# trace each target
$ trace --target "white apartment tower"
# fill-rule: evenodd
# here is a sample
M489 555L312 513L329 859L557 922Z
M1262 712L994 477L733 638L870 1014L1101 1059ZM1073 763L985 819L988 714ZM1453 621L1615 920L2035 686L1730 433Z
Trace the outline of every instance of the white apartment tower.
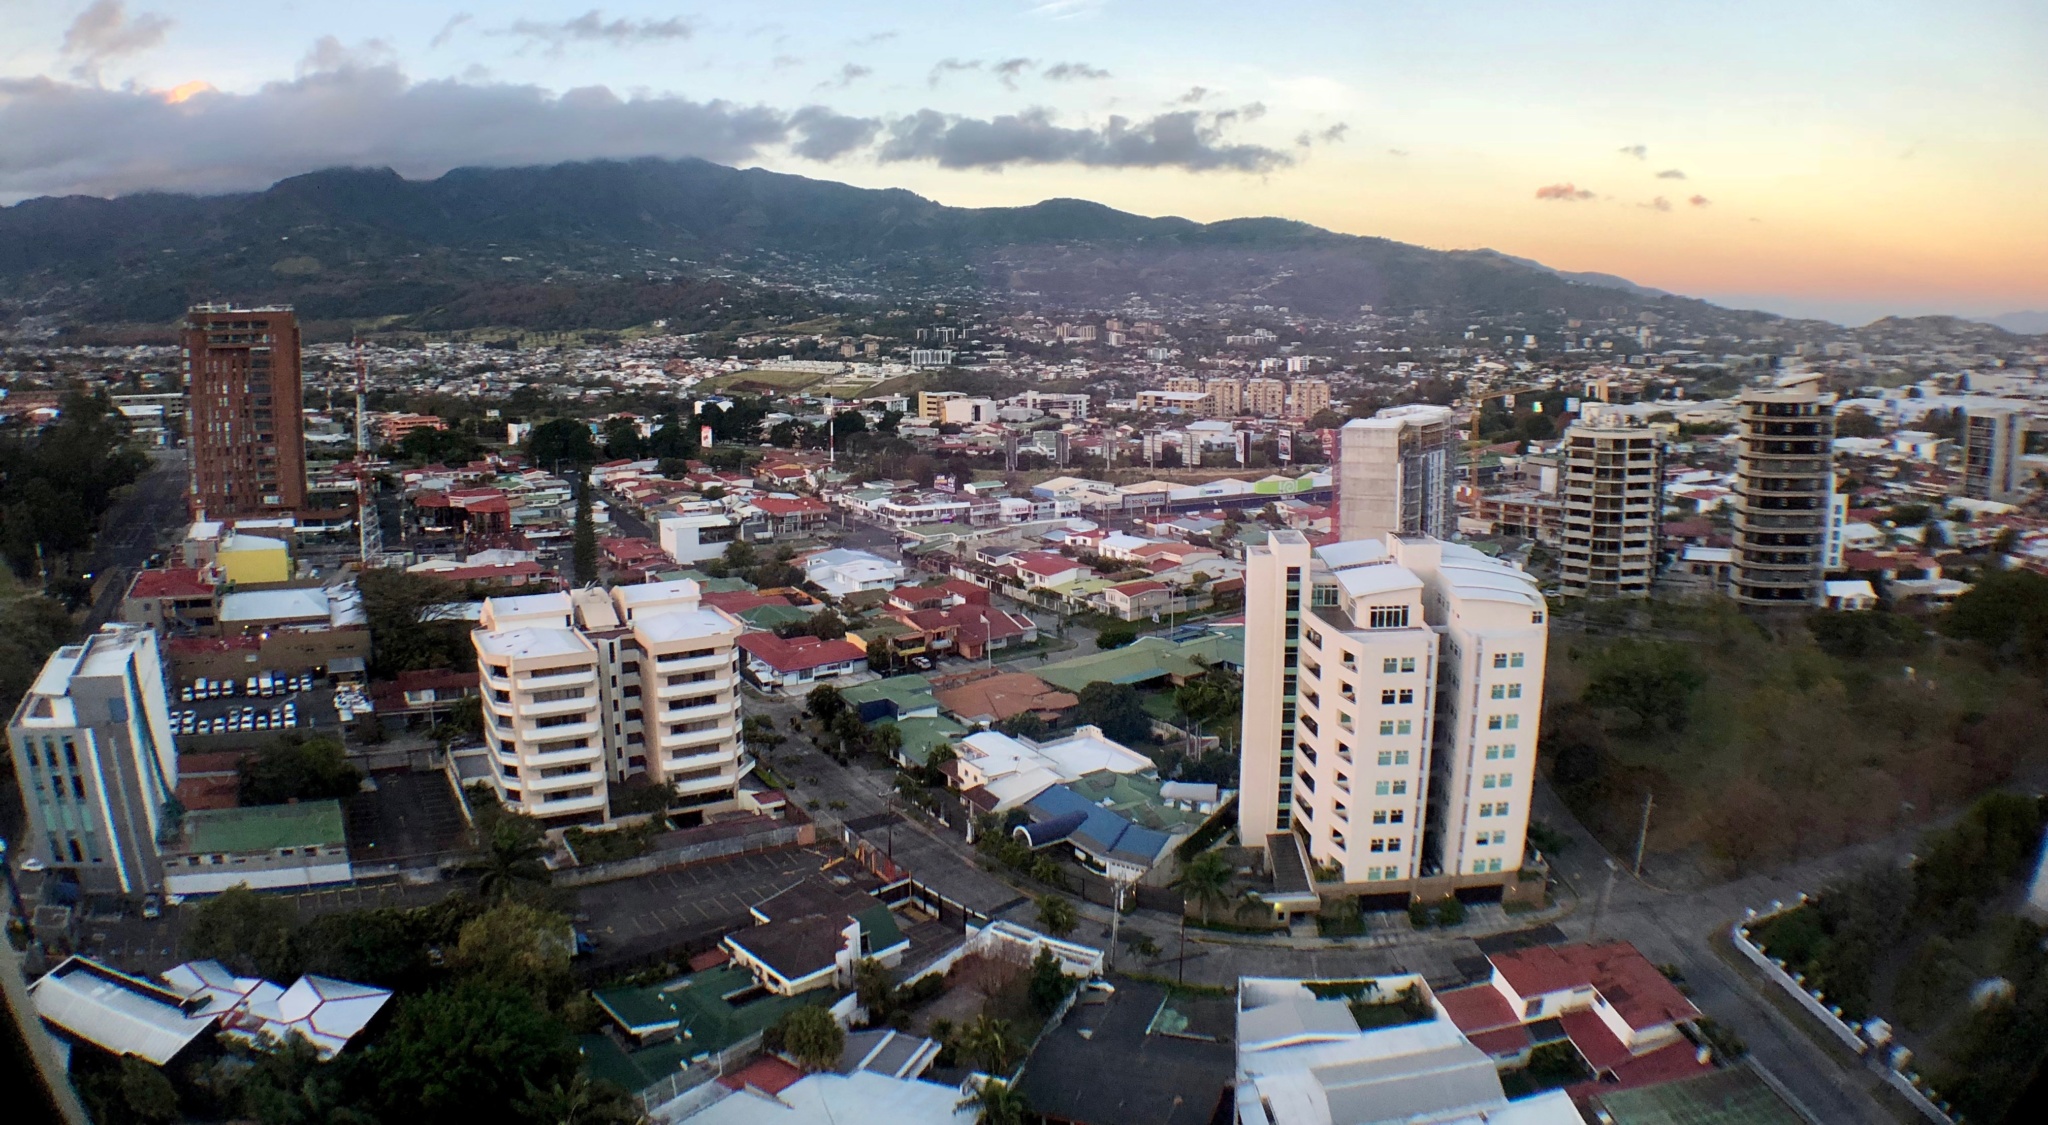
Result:
M85 891L137 897L163 889L158 844L171 830L168 807L177 786L177 756L156 632L135 625L108 625L80 644L63 646L51 655L13 714L8 731L15 774L22 788L29 824L13 862L35 858L48 868L73 871Z
M597 823L608 818L610 787L637 777L673 786L677 795L671 807L709 812L731 806L740 780L753 764L741 755L736 641L744 626L720 610L701 606L697 582L683 580L595 590L488 599L473 641L478 657L488 746L494 762L493 784L503 802L552 824Z
M1657 569L1662 501L1663 441L1658 431L1639 426L1599 426L1580 423L1567 428L1560 453L1562 514L1559 553L1561 594L1598 598L1648 598Z
M1450 408L1431 404L1385 408L1370 418L1350 420L1340 431L1336 473L1339 539L1348 541L1393 535L1449 539L1455 529L1454 493L1457 456L1457 433Z
M1240 833L1247 844L1298 848L1308 865L1330 871L1354 894L1411 895L1511 883L1522 862L1541 702L1547 627L1546 605L1528 575L1460 545L1429 539L1350 540L1312 549L1301 532L1277 531L1248 556Z

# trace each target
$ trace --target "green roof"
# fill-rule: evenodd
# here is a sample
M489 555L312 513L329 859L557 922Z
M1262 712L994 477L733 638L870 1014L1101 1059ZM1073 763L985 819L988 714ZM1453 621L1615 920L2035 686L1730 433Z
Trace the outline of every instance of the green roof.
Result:
M629 1053L613 1040L605 1035L592 1034L579 1036L579 1048L586 1067L593 1078L610 1081L630 1093L635 1093L666 1078L686 1065L693 1048L689 1042L681 1039L671 1040Z
M600 990L593 994L598 1003L622 1023L630 1027L653 1028L671 1022L679 1024L678 1037L686 1043L685 1057L721 1050L771 1025L785 1012L804 1003L801 999L765 995L734 1007L724 997L757 990L756 981L746 970L727 964L657 986Z
M878 903L854 916L864 934L869 937L869 950L874 953L881 953L905 940L892 912L885 904Z
M895 704L899 713L935 707L937 703L929 679L923 675L905 674L860 684L841 690L841 696L848 703L856 706L877 700L888 699Z
M757 627L770 630L781 625L802 623L808 621L812 615L810 611L796 606L772 604L764 604L739 612L737 616Z
M1067 788L1087 799L1090 803L1117 813L1143 827L1170 834L1182 829L1191 830L1208 818L1202 814L1173 807L1160 799L1161 780L1151 777L1121 774L1102 769L1067 784Z
M1799 1125L1804 1119L1748 1067L1737 1067L1713 1071L1695 1078L1592 1095L1594 1107L1606 1110L1602 1117L1619 1125Z
M1033 673L1049 684L1076 693L1090 683L1100 681L1116 683L1141 684L1169 676L1191 677L1202 673L1204 664L1241 664L1243 657L1242 631L1232 633L1212 633L1178 644L1156 636L1146 636L1123 648L1079 656L1035 669Z
M920 766L926 763L932 750L936 747L949 744L969 732L965 726L949 718L941 716L896 719L894 723L902 736L901 757Z
M208 854L255 853L313 846L339 846L346 845L345 820L339 799L288 804L187 812L183 821L191 852Z

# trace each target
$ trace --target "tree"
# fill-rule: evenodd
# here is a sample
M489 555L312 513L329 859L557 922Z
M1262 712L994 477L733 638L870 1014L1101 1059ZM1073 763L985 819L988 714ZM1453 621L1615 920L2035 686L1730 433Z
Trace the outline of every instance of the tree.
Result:
M827 729L838 716L848 710L848 706L837 688L827 683L813 687L806 697L806 713Z
M178 1093L161 1069L140 1058L129 1056L121 1059L118 1085L122 1101L135 1121L152 1123L173 1121L179 1118Z
M1683 729L1688 718L1691 694L1704 682L1688 651L1677 644L1622 639L1607 649L1601 656L1581 698L1592 707L1622 709L1634 714L1631 732L1646 736L1660 729L1675 731Z
M347 761L344 747L336 740L324 736L306 737L289 733L261 750L245 756L238 762L240 801L245 805L272 805L290 802L345 798L359 791L363 773Z
M362 570L357 579L372 643L372 667L377 678L388 678L402 671L474 666L475 658L468 636L468 623L458 615L447 613L443 607L465 600L460 586L442 579L385 567Z
M1076 724L1091 724L1100 728L1107 737L1125 743L1141 741L1150 736L1151 720L1136 689L1128 684L1097 681L1084 686L1078 694L1078 704L1070 713Z
M452 989L400 998L390 1030L364 1054L363 1067L375 1080L381 1120L516 1120L518 1107L529 1085L543 1089L571 1080L580 1060L564 1026L541 1008L534 997L517 989L471 980Z
M1127 646L1135 642L1138 634L1132 625L1125 623L1120 623L1103 627L1097 634L1095 643L1098 650L1111 650Z
M523 1120L548 1125L641 1125L649 1119L634 1097L624 1089L604 1079L592 1079L586 1071L579 1070L566 1081L558 1079L544 1089L528 1083L524 1099L519 1107Z
M1048 949L1041 949L1032 963L1029 981L1029 995L1035 1009L1042 1015L1050 1016L1066 998L1078 982L1078 978L1065 974L1059 961Z
M2015 656L2038 666L2048 654L2048 576L2021 569L1986 572L1972 588L1956 600L1942 627L1950 635L1978 642L2003 656Z
M1078 923L1078 912L1073 903L1060 895L1048 893L1039 896L1036 901L1038 923L1049 933L1056 937L1064 938L1073 931Z
M1041 739L1050 733L1050 728L1046 721L1036 713L1026 711L999 721L995 725L995 729L1016 738Z
M1197 905L1205 922L1209 921L1212 908L1229 904L1229 889L1235 874L1229 863L1219 852L1211 851L1202 853L1184 864L1171 885L1182 893L1185 899Z
M1022 1094L1007 1082L991 1078L983 1081L974 1092L957 1103L956 1109L975 1109L977 1125L1023 1125L1029 1118L1030 1110Z
M557 464L588 465L597 459L597 447L588 425L580 420L557 418L536 425L528 434L526 445L527 455L535 466L552 470Z
M807 1070L817 1071L835 1067L844 1048L845 1032L828 1009L815 1005L808 1005L788 1011L778 1022L784 1051Z
M464 977L513 988L537 996L561 995L569 982L572 937L568 918L520 902L502 900L462 927L450 964Z
M550 873L543 860L546 850L540 828L527 817L505 814L489 825L483 855L469 865L479 873L478 893L489 900L517 894L521 887L543 885L550 881Z
M960 1048L986 1073L1006 1073L1020 1050L1013 1025L1009 1021L995 1018L985 1012L977 1017L961 1032Z
M890 970L874 958L863 958L855 964L854 979L859 1004L867 1012L870 1023L879 1023L886 1020L892 1005L894 982Z
M1240 715L1242 710L1242 682L1238 677L1221 668L1210 668L1205 674L1187 681L1174 690L1175 706L1186 716L1198 723L1206 725L1219 723Z
M296 957L293 946L294 910L288 901L259 894L244 884L238 884L203 902L194 910L186 939L188 949L199 958L219 960L239 973L277 979L293 979Z
M586 470L579 479L573 538L573 561L574 579L578 586L586 586L596 581L599 575L599 558L594 519L590 479Z
M294 1034L283 1041L273 1041L242 1052L248 1065L236 1073L231 1091L243 1114L267 1125L375 1125L374 1117L350 1105L345 1083L347 1063L323 1064L310 1040Z

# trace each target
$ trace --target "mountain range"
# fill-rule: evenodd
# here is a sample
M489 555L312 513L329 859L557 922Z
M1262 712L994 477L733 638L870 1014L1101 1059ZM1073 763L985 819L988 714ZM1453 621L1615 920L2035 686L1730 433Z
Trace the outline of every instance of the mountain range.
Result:
M838 299L986 299L1040 307L1117 307L1134 298L1164 309L1262 305L1345 319L1367 305L1384 314L1425 311L1455 320L1554 314L1592 317L1616 305L1680 315L1696 332L1788 323L1765 313L1730 311L1600 274L1570 274L1493 251L1440 251L1268 217L1209 222L1139 216L1081 200L1057 199L1015 208L956 209L899 189L877 190L696 160L643 159L495 169L463 168L430 180L407 180L388 169L332 169L289 178L261 192L207 196L149 193L113 198L38 198L0 209L0 312L96 323L163 323L199 300L292 302L313 321L395 318L412 327L622 327L664 315L700 323L706 310L771 293L795 315L791 286Z

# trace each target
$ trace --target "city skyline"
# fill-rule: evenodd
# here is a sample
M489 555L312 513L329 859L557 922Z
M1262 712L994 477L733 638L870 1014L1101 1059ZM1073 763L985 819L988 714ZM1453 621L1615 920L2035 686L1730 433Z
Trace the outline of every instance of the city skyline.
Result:
M1271 214L1442 249L1486 247L1728 304L1858 323L1886 313L1988 315L2048 307L2048 282L2037 268L2048 225L2026 206L2048 182L2048 89L2028 61L2048 45L2048 23L2016 3L1722 4L1711 14L1605 0L1542 13L1490 2L1443 11L1289 3L1223 37L1239 17L1081 0L987 5L966 14L930 6L787 3L765 11L634 3L531 3L485 13L454 3L365 3L311 13L259 6L95 2L33 7L15 2L0 75L0 201L46 194L247 190L314 167L367 163L427 177L464 164L508 165L630 155L691 156L919 193L955 206L1015 205L1063 195L1200 220Z

